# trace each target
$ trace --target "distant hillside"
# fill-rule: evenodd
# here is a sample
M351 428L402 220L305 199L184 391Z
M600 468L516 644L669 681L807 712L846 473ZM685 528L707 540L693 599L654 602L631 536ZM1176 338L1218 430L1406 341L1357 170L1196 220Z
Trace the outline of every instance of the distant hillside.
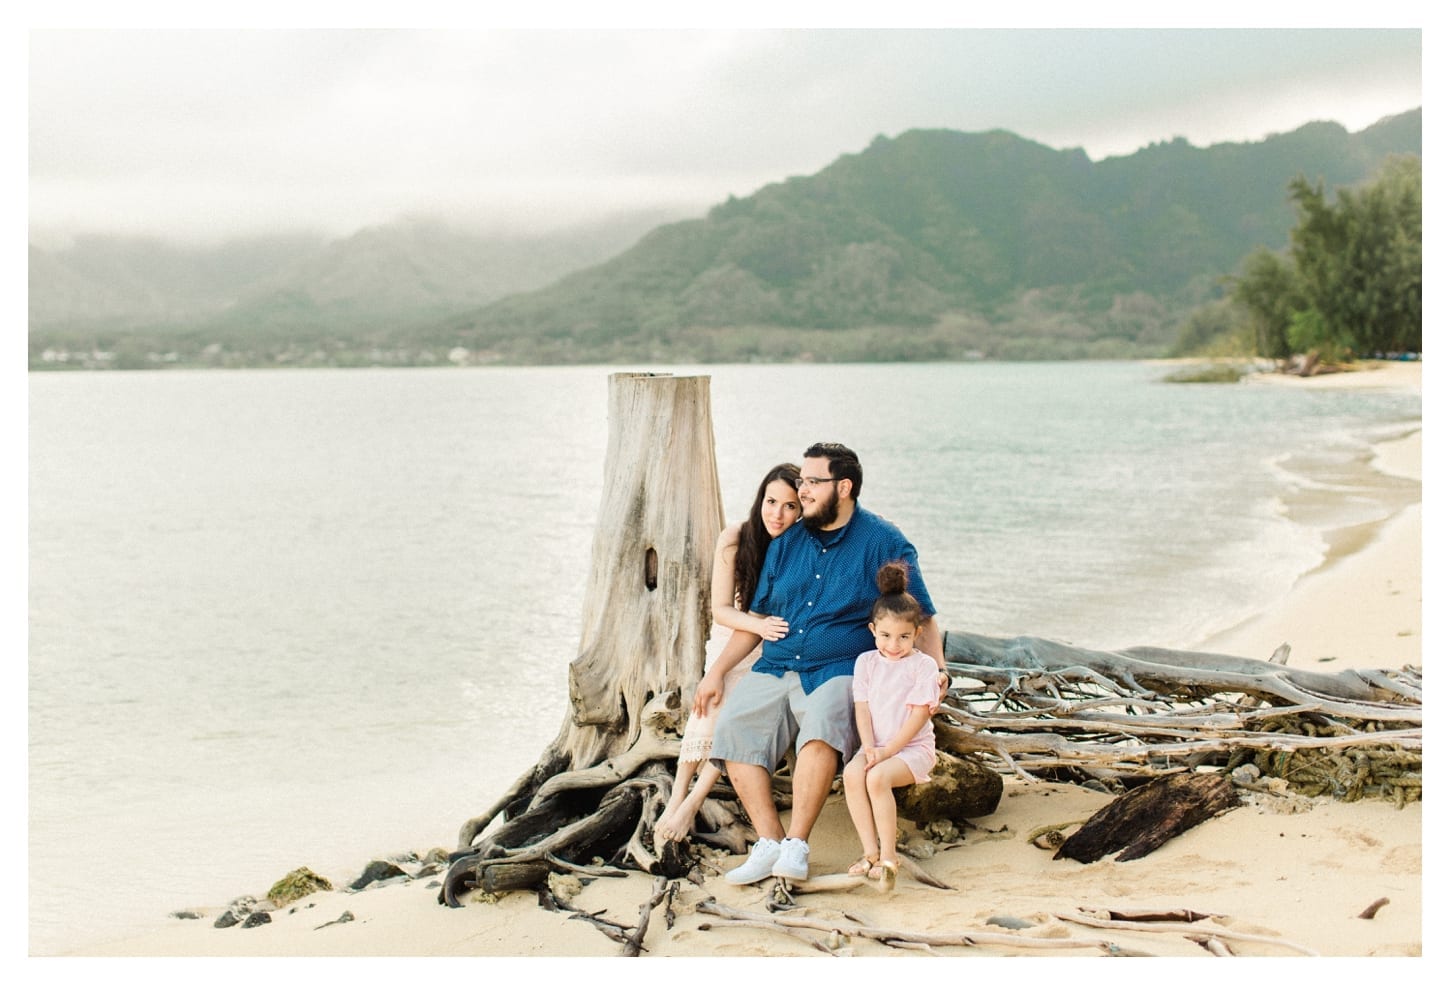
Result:
M239 293L324 248L319 237L299 236L260 238L208 247L183 247L156 240L115 236L85 236L62 249L29 248L29 322L32 331L81 326L127 328L186 322L213 316L235 300Z
M1055 150L1003 131L915 130L875 141L809 177L794 177L717 205L704 218L658 226L659 214L541 237L484 238L431 222L398 222L332 242L303 238L256 240L202 251L97 238L30 254L30 353L34 368L110 365L336 365L459 362L565 362L1137 357L1163 355L1173 343L1183 314L1219 293L1222 281L1255 246L1284 247L1295 219L1286 186L1300 172L1334 189L1370 177L1389 154L1421 153L1421 112L1414 109L1351 135L1338 123L1313 123L1259 142L1196 148L1179 139L1095 163L1080 150Z
M234 363L265 364L300 347L339 351L393 344L412 329L467 311L507 295L544 286L567 273L615 255L672 214L655 211L636 213L548 234L485 235L454 228L433 220L406 220L363 230L335 242L307 236L246 239L208 247L183 246L151 240L98 236L84 237L62 249L29 248L30 344L33 366L47 348L113 348L129 354L180 349L190 353L212 344L237 354Z
M333 243L244 294L214 325L240 329L250 325L276 334L299 331L347 332L385 338L406 327L443 318L514 293L542 287L569 272L596 263L629 246L662 218L655 212L545 235L486 236L451 228L438 221L407 221L367 229Z
M795 177L717 206L705 218L661 227L620 256L535 292L506 298L423 333L431 339L526 361L610 360L654 354L684 359L819 358L951 358L969 354L1006 357L1155 355L1165 351L1180 313L1214 293L1217 281L1255 246L1283 247L1294 220L1286 185L1299 172L1337 187L1363 181L1389 153L1421 153L1418 109L1352 135L1335 123L1316 123L1255 143L1194 148L1181 139L1094 164L1081 150L1054 150L1005 132L911 131L842 157L812 177Z

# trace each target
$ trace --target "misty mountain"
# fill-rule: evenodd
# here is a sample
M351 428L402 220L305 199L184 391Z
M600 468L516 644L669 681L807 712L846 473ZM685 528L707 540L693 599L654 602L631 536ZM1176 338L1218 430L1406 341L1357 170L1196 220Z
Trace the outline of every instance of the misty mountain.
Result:
M569 272L614 255L674 213L643 211L545 234L487 234L450 227L440 220L408 219L365 229L332 242L317 236L260 237L202 247L123 237L87 236L59 249L30 248L30 328L33 336L78 337L95 330L210 335L230 341L250 335L269 337L376 334L457 314L510 294L541 287Z
M1287 183L1299 173L1338 188L1368 179L1388 154L1421 151L1420 112L1416 109L1352 135L1337 123L1314 123L1260 142L1195 148L1182 139L1152 145L1131 155L1093 162L1080 150L1055 150L1006 132L910 131L844 156L810 177L795 177L714 207L706 217L657 228L627 252L539 291L505 298L427 333L428 337L525 361L613 360L651 353L704 361L762 358L954 358L968 351L1002 358L1161 355L1184 311L1208 299L1253 247L1283 248L1296 218L1287 196Z
M79 325L122 327L176 323L207 318L225 309L240 293L314 254L325 245L321 237L289 236L258 238L206 247L188 247L147 238L92 235L80 237L63 248L45 249L32 244L29 250L29 317L31 329Z
M702 218L659 224L672 216L640 215L548 235L485 236L431 221L400 221L332 241L304 237L252 240L204 249L92 237L60 250L30 249L30 365L57 368L56 349L115 349L114 365L155 365L159 360L202 365L330 365L495 362L739 361L761 359L1123 358L1163 355L1186 312L1223 292L1222 281L1254 247L1283 248L1296 219L1287 185L1299 173L1335 189L1367 180L1390 154L1421 154L1421 112L1415 109L1353 134L1336 123L1318 122L1256 142L1195 147L1180 138L1094 163L1081 149L1056 150L1007 132L909 131L843 156L814 175L793 177L716 205Z

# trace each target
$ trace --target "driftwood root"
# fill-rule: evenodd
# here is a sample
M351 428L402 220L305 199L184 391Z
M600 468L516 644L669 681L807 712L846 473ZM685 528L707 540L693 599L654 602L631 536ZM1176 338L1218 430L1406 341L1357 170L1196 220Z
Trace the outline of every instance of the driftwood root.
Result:
M1087 863L1116 851L1118 861L1130 861L1147 855L1171 838L1212 817L1238 806L1238 799L1231 783L1219 773L1206 774L1178 774L1162 777L1117 798L1095 814L1076 832L1062 843L1053 858L1068 858Z

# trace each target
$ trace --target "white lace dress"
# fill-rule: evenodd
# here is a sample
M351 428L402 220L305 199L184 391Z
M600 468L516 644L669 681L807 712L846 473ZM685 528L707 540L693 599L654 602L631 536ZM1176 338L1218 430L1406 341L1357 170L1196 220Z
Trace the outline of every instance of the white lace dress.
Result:
M681 742L679 761L698 762L708 759L712 748L714 728L721 708L736 684L751 668L762 651L758 644L752 652L724 676L722 700L715 704L708 715L701 717L691 714L687 720ZM732 634L727 631L713 635L707 646L707 666L712 664Z

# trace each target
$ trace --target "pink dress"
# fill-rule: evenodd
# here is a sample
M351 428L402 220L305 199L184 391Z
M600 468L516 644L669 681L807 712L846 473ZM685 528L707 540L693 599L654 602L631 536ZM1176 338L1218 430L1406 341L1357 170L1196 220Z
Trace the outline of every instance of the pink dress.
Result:
M939 669L934 659L918 650L898 660L888 660L876 649L862 653L856 660L853 682L853 701L869 703L873 733L877 746L886 743L899 732L906 720L911 705L924 705L935 708L939 697L938 677ZM897 755L911 769L915 782L926 782L935 764L934 730L929 716L921 728Z

